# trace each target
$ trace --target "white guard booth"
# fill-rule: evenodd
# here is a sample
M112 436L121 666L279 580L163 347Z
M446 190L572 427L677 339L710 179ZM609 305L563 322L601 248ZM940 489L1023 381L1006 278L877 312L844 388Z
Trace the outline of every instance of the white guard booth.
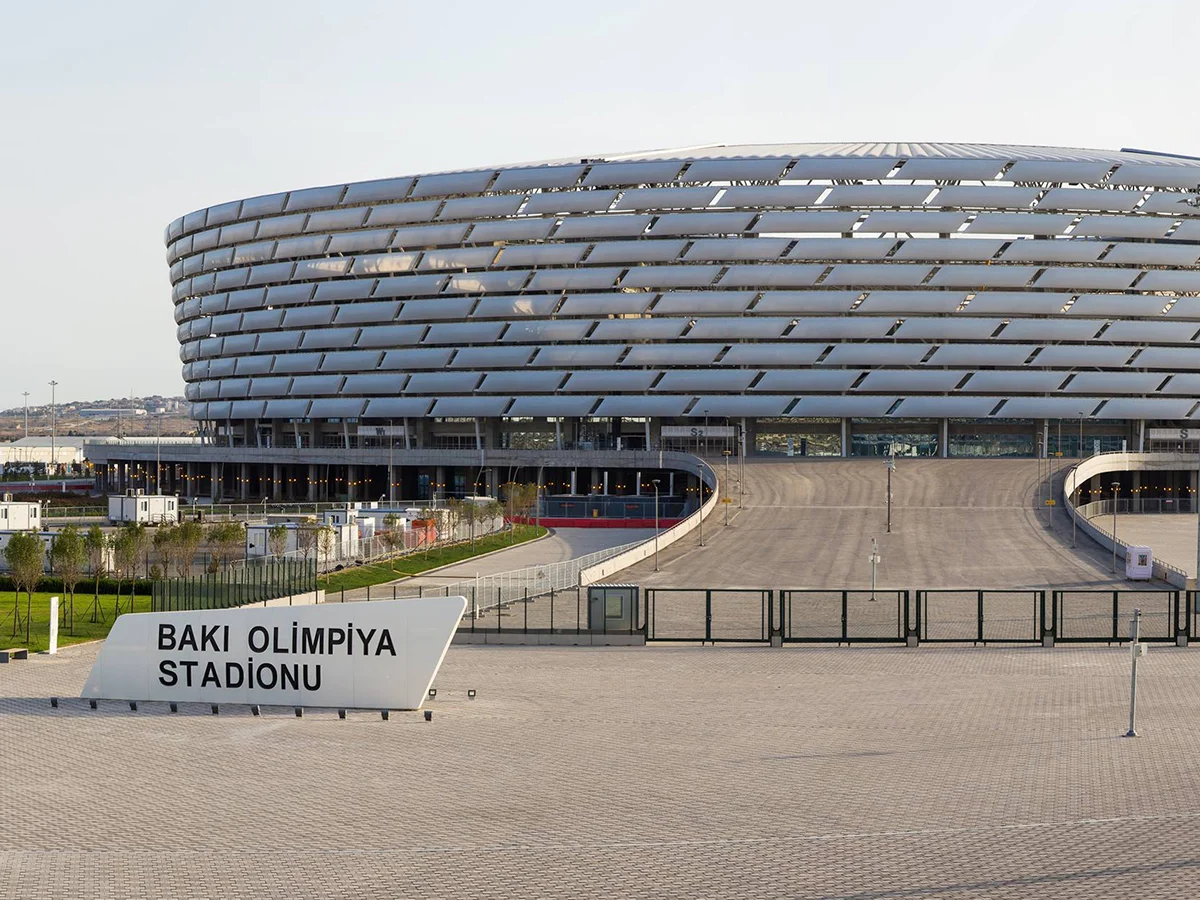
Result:
M82 692L84 699L225 703L384 710L420 708L467 606L464 597L427 597L415 599L321 605L128 614L120 616L102 647Z
M1125 571L1127 580L1151 580L1153 576L1153 555L1150 547L1130 546L1126 548Z
M175 524L178 520L178 497L174 495L155 495L145 494L140 490L131 490L122 495L109 495L108 500L108 518L111 523L136 522L147 524Z

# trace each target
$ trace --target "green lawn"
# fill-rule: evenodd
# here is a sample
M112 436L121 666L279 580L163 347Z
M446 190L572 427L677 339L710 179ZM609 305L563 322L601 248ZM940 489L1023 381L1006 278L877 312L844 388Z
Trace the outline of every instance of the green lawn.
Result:
M387 583L396 579L454 563L531 540L547 533L546 527L536 528L531 525L516 525L512 536L508 531L476 539L473 553L470 541L424 552L419 552L391 561L347 569L319 580L319 587L330 593Z
M13 592L5 591L0 594L0 648L28 647L32 651L47 650L49 635L49 607L50 593L34 593L32 598L28 644L25 638L26 597L23 593L19 595L21 625L19 634L14 635L15 613ZM78 590L74 606L74 628L70 627L70 620L63 618L70 604L69 595L60 594L60 615L59 646L106 637L114 619L115 596L102 594L99 598L100 615L93 615L94 594ZM144 612L149 610L150 600L149 596L135 596L135 611ZM121 613L129 612L130 599L127 594L121 597Z

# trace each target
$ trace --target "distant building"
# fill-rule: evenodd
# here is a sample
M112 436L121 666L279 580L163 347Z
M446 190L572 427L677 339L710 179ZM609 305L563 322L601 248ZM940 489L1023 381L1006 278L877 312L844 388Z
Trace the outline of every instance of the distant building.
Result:
M80 418L91 419L114 419L124 417L139 417L148 415L147 410L139 408L124 409L116 408L90 408L77 410L77 414Z

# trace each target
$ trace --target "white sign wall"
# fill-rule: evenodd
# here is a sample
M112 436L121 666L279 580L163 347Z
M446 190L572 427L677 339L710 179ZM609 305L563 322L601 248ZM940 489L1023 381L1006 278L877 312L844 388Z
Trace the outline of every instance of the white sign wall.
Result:
M345 708L414 709L421 707L467 605L464 597L429 598L305 606L126 614L117 619L94 664L82 694L85 699L151 700Z

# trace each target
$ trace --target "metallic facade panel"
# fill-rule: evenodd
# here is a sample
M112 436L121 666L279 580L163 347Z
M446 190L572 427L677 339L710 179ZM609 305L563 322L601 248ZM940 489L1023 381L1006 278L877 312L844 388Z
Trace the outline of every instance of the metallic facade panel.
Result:
M725 344L656 344L634 344L621 361L621 365L628 366L660 365L664 366L677 365L708 365L714 362L717 356L724 348Z
M579 262L589 245L585 244L537 244L526 246L515 246L503 247L497 259L498 264L504 266L545 266L574 264Z
M1118 185L1149 186L1171 188L1194 188L1200 184L1200 167L1195 164L1169 166L1125 162L1109 177L1109 184Z
M967 220L967 214L958 212L924 212L879 211L870 213L858 230L862 233L947 233L956 232Z
M454 368L497 368L501 367L519 369L525 365L533 352L532 348L524 346L501 346L465 347L456 351L452 364Z
M967 305L967 311L972 314L985 314L1048 315L1060 313L1073 296L1069 293L989 291L977 292Z
M477 193L484 190L495 174L493 170L482 170L469 172L427 175L420 176L410 193L412 198L440 197L452 195Z
M612 209L618 210L655 210L704 208L710 205L720 191L719 187L673 187L669 188L635 188L624 192Z
M331 236L327 252L332 254L379 250L385 249L391 241L392 233L390 229L378 229L347 234L335 234Z
M1067 368L1076 366L1091 367L1123 367L1133 354L1134 348L1128 346L1082 345L1056 345L1042 348L1032 362L1032 366ZM1031 351L1037 348L1029 347Z
M376 398L368 400L364 416L380 419L389 419L407 417L419 417L426 414L432 405L433 400L429 398L398 397Z
M693 401L693 397L619 395L604 398L594 412L595 416L623 416L627 417L646 416L680 416Z
M523 196L497 196L457 198L445 201L438 215L438 220L451 220L485 218L494 218L515 215L524 201Z
M792 396L714 395L698 397L692 409L702 410L701 415L707 414L713 417L780 417L794 399Z
M806 339L883 338L897 325L895 317L876 317L852 315L800 319L788 336L793 339Z
M366 223L368 227L393 226L427 222L431 221L441 204L441 201L419 201L384 205L372 208L368 216Z
M861 297L861 291L813 290L815 291L768 291L763 293L754 308L754 313L766 315L774 314L838 313L850 312L851 308Z
M960 396L926 397L917 396L904 399L891 416L899 418L940 418L945 417L986 418L990 412L1003 398L994 396L990 397Z
M584 186L604 186L649 184L673 181L682 167L682 161L663 161L661 162L596 162L582 181Z
M645 262L669 262L679 258L686 244L684 240L643 240L608 241L596 243L588 255L588 264L599 264Z
M504 327L503 323L483 322L468 322L470 323L436 324L430 326L422 343L427 344L461 344L486 343L496 341Z
M502 415L511 401L511 397L484 397L445 397L436 400L431 415L438 417L496 417Z
M355 348L368 349L385 348L415 344L419 342L427 326L423 325L388 325L362 327Z
M599 321L588 339L595 341L630 340L668 340L678 338L687 325L687 318L666 318L616 319Z
M500 170L491 188L495 192L534 189L564 188L573 186L578 182L586 167L582 165L548 166Z
M988 366L1020 366L1035 351L1035 346L1020 344L980 344L963 343L940 345L924 365L962 366L990 365Z
M1117 238L1163 238L1173 223L1164 217L1135 216L1086 216L1072 229L1072 235Z
M1002 395L1040 393L1050 393L1056 391L1068 376L1066 372L1037 370L999 371L980 371L973 374L962 390L970 392L991 393Z
M1137 394L1153 392L1164 379L1160 373L1130 372L1080 372L1066 385L1061 390L1069 393L1122 394Z
M791 242L785 238L702 238L693 242L683 258L692 261L731 261L754 260L777 260Z
M1112 167L1111 163L1097 162L1043 160L1017 160L1001 179L1015 182L1083 183L1095 183L1104 177Z
M1073 239L1023 239L1012 241L1004 251L1001 257L1004 261L1022 262L1027 261L1050 262L1075 262L1079 263L1096 261L1109 245L1104 241L1079 240Z
M851 395L829 395L825 396L802 396L786 415L793 417L812 418L819 417L882 417L899 398L894 396Z
M345 185L337 185L294 191L289 194L285 207L285 211L290 212L324 208L336 205L340 199L345 189Z
M719 285L725 287L787 288L812 286L826 270L826 265L808 265L792 263L773 265L757 264L729 266L721 277Z
M754 391L773 392L817 393L842 392L850 389L853 385L864 373L859 369L785 369L766 371L754 387Z
M445 366L453 353L453 349L433 348L394 349L385 352L380 368L391 370L398 370L403 372L426 369L441 369Z
M583 396L560 395L556 396L526 397L516 396L509 410L509 416L586 416L599 400L597 396Z
M603 370L574 372L568 378L562 390L575 393L621 391L641 392L649 389L651 385L662 373L656 370L631 370Z
M1191 342L1193 337L1200 328L1196 323L1187 321L1118 321L1112 323L1103 336L1104 340L1115 342L1164 343L1180 343Z
M820 364L826 366L841 366L918 365L933 347L925 344L892 344L874 345L867 343L846 343L834 346Z
M352 350L348 351L325 352L320 367L320 372L347 372L370 371L378 367L382 354L377 350Z
M343 204L359 204L395 200L399 200L406 196L412 185L414 179L405 177L385 179L357 183L349 185L342 200Z
M579 346L561 345L541 347L529 364L533 366L545 367L580 368L596 366L605 367L614 365L626 348L622 345L584 345Z
M1200 257L1200 246L1195 245L1139 242L1116 243L1105 257L1105 262L1116 264L1129 264L1163 266L1193 266Z
M396 319L400 304L396 301L377 301L373 302L349 304L340 306L333 322L338 325L373 323L389 323Z
M789 208L794 209L814 206L826 189L819 186L789 185L740 186L726 188L713 206L720 208L732 207L757 209L780 208Z
M594 323L590 320L560 321L518 321L510 324L501 339L506 343L534 343L575 342L582 341Z
M979 261L992 259L1004 245L1003 240L975 238L912 238L903 241L895 253L893 258L901 260L944 261Z
M860 218L860 212L830 211L820 212L764 212L750 230L758 234L844 233L849 232Z
M987 340L1000 326L1003 320L995 318L980 318L961 316L943 316L939 317L913 317L905 319L896 332L895 337L902 340L906 339L973 340Z
M756 296L753 291L673 291L663 294L653 308L654 315L704 315L742 313Z
M602 211L608 209L618 197L618 191L602 190L604 191L558 191L537 194L529 198L522 212L530 215L539 214L572 213Z
M1007 341L1016 340L1052 341L1071 340L1081 341L1092 339L1106 323L1102 320L1090 319L1086 320L1048 319L1018 319L1010 322L1000 334L1000 338Z
M760 372L752 370L731 369L683 369L666 371L652 389L657 392L678 393L693 391L738 392L745 391Z
M794 247L788 253L788 258L795 260L874 260L883 259L898 244L895 238L861 238L848 240L844 238L806 238L795 242Z
M531 317L544 318L550 316L561 299L557 296L549 295L525 295L506 297L485 297L479 300L472 314L474 318L508 318Z
M988 159L960 159L933 157L907 159L895 176L899 180L974 181L985 181L996 180L1001 170L1008 162L1000 158Z
M356 418L360 416L365 405L366 401L358 398L327 398L323 399L314 399L309 412L309 417L330 418Z
M1103 418L1122 419L1183 419L1188 417L1190 412L1196 405L1196 399L1155 398L1117 398L1108 400L1100 414Z
M953 208L1017 210L1030 208L1042 192L1036 188L959 185L952 185L941 188L929 205L942 208Z
M397 249L414 249L429 248L460 243L469 225L461 223L406 227L397 230L391 246Z
M580 290L584 291L613 287L623 269L610 267L597 267L593 269L584 268L576 269L547 270L535 272L526 289L533 292L544 291Z
M332 395L338 393L342 386L344 376L338 375L300 375L291 379L291 387L298 395ZM265 380L257 378L256 383ZM277 382L282 379L270 379Z
M752 339L768 340L779 338L790 324L790 320L786 318L768 317L716 317L699 319L684 337L688 340Z
M932 270L930 266L917 264L880 264L840 264L835 266L830 274L824 279L823 284L830 286L870 286L893 287L915 287L921 284Z
M354 258L349 274L357 276L372 275L386 275L403 273L412 271L417 264L421 254L417 252L392 252L385 253L361 255Z
M1143 198L1142 191L1089 189L1085 188L1056 188L1048 191L1037 203L1037 209L1085 211L1091 210L1104 211L1132 211Z
M787 180L834 180L867 179L873 180L885 178L895 166L898 160L886 158L834 158L818 157L799 159L786 176Z
M442 394L471 393L482 379L482 374L473 371L459 372L441 371L443 372L418 372L411 375L405 389L407 394Z
M718 364L723 365L749 365L782 366L810 365L816 361L826 348L827 344L770 343L761 342L757 343L739 343L732 346Z
M373 394L395 394L400 392L407 380L408 375L393 373L368 373L364 374L353 374L346 376L343 389L346 394L356 395Z
M597 237L632 237L642 235L653 220L652 216L641 214L623 214L619 215L594 215L565 219L554 233L554 237L561 240Z
M921 369L919 370L876 370L868 373L862 383L857 386L856 391L867 392L889 391L894 392L949 392L963 379L963 373L953 370Z
M1138 276L1142 274L1141 269L1107 267L1071 266L1047 268L1037 279L1035 286L1040 288L1084 290L1121 290L1129 287Z
M698 160L691 163L685 173L680 176L680 181L691 182L724 181L763 181L774 180L781 176L790 159L785 157L770 159L738 159Z
M1063 234L1074 221L1074 216L1067 214L1045 213L997 213L985 212L979 214L966 229L969 233L1027 235L1041 235L1050 236Z
M1068 311L1068 315L1097 316L1137 316L1158 317L1169 299L1159 296L1147 296L1123 294L1082 294L1077 298Z
M528 219L504 220L477 223L471 230L468 240L472 243L478 244L505 241L525 241L540 240L548 236L555 223L553 218L530 218Z
M990 265L958 264L942 266L928 282L930 286L939 286L981 288L1017 288L1026 286L1038 271L1037 267L1016 265Z
M1038 418L1079 419L1081 414L1090 414L1104 398L1092 397L1056 396L1052 397L1015 397L1007 400L999 412L999 417L1018 418Z
M653 293L636 292L632 293L600 293L594 294L582 293L569 295L563 300L558 314L562 316L638 314L644 312L655 297Z
M926 185L900 185L884 183L877 185L837 185L820 201L823 207L885 208L896 207L920 207L934 189Z
M1139 284L1139 289L1147 291L1184 291L1191 292L1200 291L1200 271L1182 271L1154 270L1147 273Z
M871 291L859 306L857 310L869 315L881 313L900 312L927 314L937 314L952 313L962 304L966 297L966 292L956 291L913 290L909 291Z
M553 394L568 374L561 370L530 370L519 371L493 372L486 374L478 390L485 393L546 393Z

